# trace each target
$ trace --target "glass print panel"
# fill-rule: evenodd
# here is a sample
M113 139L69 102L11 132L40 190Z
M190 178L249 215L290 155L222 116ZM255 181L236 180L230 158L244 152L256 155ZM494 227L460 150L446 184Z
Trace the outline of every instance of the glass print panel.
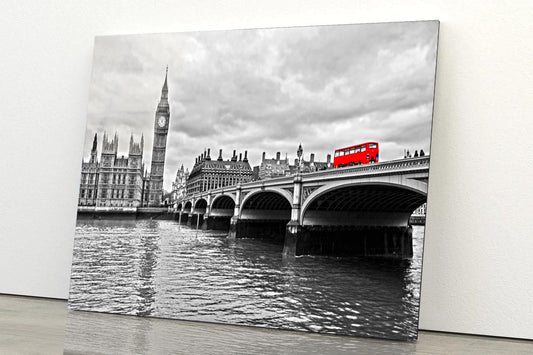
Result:
M431 130L439 22L433 21L96 37L72 269L69 309L276 328L290 330L414 341L417 337L422 255L429 170Z

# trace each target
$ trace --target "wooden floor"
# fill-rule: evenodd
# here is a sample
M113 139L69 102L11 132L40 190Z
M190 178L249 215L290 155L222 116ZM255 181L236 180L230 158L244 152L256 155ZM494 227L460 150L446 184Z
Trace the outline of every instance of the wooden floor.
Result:
M66 301L16 296L0 295L0 354L205 354L344 354L348 353L367 354L533 354L533 341L517 340L421 331L417 344L382 340L313 334L298 332L160 319L125 316L67 310Z

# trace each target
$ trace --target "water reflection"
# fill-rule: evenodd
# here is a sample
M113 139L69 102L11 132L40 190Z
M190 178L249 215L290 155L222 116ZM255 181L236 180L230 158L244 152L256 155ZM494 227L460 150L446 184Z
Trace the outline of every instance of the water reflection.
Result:
M414 257L410 259L311 257L282 258L282 245L254 239L228 240L222 232L197 231L186 228L178 229L176 223L171 221L80 221L77 225L70 300L71 309L99 311L191 320L261 326L335 334L358 335L412 340L416 338L423 228L414 229Z
M75 311L68 311L64 354L231 354L353 354L357 353L372 354L413 354L418 346L414 343L385 341L338 336L332 336L259 328L234 326L152 318L130 317L117 315Z
M157 265L157 256L159 249L158 244L159 236L152 236L142 235L140 238L140 246L142 251L140 253L140 261L138 277L139 282L138 284L137 293L139 300L136 314L140 316L148 316L152 314L154 307L155 294L154 279L154 272Z

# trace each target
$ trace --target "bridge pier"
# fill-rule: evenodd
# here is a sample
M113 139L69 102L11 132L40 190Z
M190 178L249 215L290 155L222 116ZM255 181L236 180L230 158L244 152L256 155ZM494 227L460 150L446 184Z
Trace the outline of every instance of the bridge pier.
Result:
M176 211L175 219L180 225L182 224L186 224L187 222L189 213L187 212L182 211L178 211L177 213Z
M233 216L230 220L230 225L228 234L228 238L231 239L235 239L237 236L238 223L239 221L238 217Z
M194 214L190 212L187 215L186 224L189 228L190 227L192 226L192 222L194 217ZM195 221L194 223L196 223Z
M233 238L252 238L273 240L282 243L284 239L287 220L261 220L241 219L230 226L230 233Z
M303 255L300 251L302 244L301 240L305 231L302 225L300 224L301 206L302 179L300 175L296 175L293 181L293 186L294 190L291 213L291 219L286 226L283 254L285 256L290 256Z
M203 226L203 215L199 213L191 213L189 216L187 223L187 227L188 226L194 229L199 228L202 226Z
M293 256L302 255L301 250L303 242L302 239L305 231L303 227L297 222L291 221L286 225L286 230L284 243L283 254L285 256Z
M178 219L179 224L187 224L188 218L188 213L182 211L179 216Z
M361 256L379 256L412 257L413 253L412 238L412 227L390 226L303 226L290 222L287 226L283 254L288 256L309 255Z
M203 230L230 230L231 218L226 216L204 216L202 227Z
M236 188L236 194L234 211L233 216L230 220L230 225L229 229L228 238L233 239L237 238L237 233L240 213L241 201L241 192L242 188L240 183L239 183Z

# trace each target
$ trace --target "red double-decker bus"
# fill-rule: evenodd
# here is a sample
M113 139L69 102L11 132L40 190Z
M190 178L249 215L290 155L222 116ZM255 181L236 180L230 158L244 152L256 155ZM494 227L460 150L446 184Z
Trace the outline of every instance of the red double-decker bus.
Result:
M334 168L338 168L348 166L360 165L364 164L373 163L377 163L379 160L379 144L376 142L369 142L361 144L352 146L335 150L333 164Z

